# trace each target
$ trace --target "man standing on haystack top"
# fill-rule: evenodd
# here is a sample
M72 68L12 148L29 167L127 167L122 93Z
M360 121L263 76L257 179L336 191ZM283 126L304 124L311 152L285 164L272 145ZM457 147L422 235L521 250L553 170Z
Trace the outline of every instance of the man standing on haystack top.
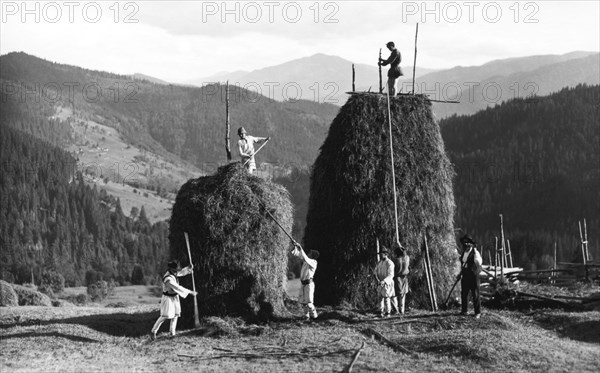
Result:
M190 274L194 271L191 266L181 269L178 261L172 261L168 263L168 270L163 276L163 283L162 288L163 294L160 305L160 316L154 325L151 330L151 339L156 340L158 330L165 320L170 319L170 333L172 337L176 335L176 330L177 320L181 313L181 309L179 296L186 298L188 294L197 295L197 292L189 290L179 285L177 278Z
M391 53L387 60L379 59L379 65L384 66L390 64L390 68L388 71L388 91L390 96L394 96L396 92L395 86L396 84L396 79L403 75L403 73L399 65L401 61L401 55L399 51L395 48L395 43L391 41L386 44L386 46L391 52Z
M269 140L270 137L265 138L261 137L256 137L248 135L244 127L240 127L238 130L238 134L240 138L238 142L238 147L241 158L242 164L246 163L246 167L251 175L256 169L255 154L254 143L263 143Z
M480 286L480 280L479 276L481 271L482 259L480 254L476 248L476 243L471 236L467 234L460 239L460 241L463 247L463 253L460 258L461 264L461 272L458 276L461 280L461 306L462 308L461 315L466 315L468 308L468 297L470 291L473 295L473 299L475 318L479 319L481 315Z
M316 309L314 305L314 295L315 285L313 279L317 266L317 260L319 256L319 252L315 250L311 250L309 254L307 255L299 243L294 242L294 248L292 252L294 256L300 257L303 261L300 278L301 282L301 287L299 293L299 301L304 307L306 311L306 321L310 321L311 318L315 319L318 317Z
M395 295L391 298L392 306L396 314L397 313L405 314L405 303L406 295L409 290L407 274L409 274L409 257L406 252L406 249L396 242L394 252L395 256L394 263L394 273ZM399 298L400 308L398 308L398 296Z
M393 280L394 278L394 263L388 257L388 252L386 248L382 246L382 249L380 253L380 260L377 265L374 272L376 278L379 283L378 289L378 293L380 297L380 317L388 317L391 311L391 303L390 305L391 298L395 296L395 292Z

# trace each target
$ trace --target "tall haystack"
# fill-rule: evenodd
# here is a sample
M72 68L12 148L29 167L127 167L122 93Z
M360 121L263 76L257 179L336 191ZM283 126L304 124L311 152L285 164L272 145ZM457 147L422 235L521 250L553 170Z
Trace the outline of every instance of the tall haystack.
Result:
M385 95L363 93L352 95L332 123L328 135L315 162L311 178L310 197L304 241L306 248L319 250L321 254L315 277L317 303L334 304L345 302L361 307L374 306L376 299L376 281L372 274L376 261L376 239L389 248L395 238L395 229L387 102ZM416 306L427 306L429 298L425 276L422 244L425 231L427 235L434 280L438 299L447 294L457 272L457 254L454 241L453 228L454 201L452 189L453 170L445 152L439 128L432 116L431 103L424 95L391 97L391 107L400 239L411 257L410 294L406 300Z
M184 232L189 235L193 263L199 265L194 274L200 315L236 315L248 317L270 318L285 315L284 298L288 252L290 248L290 240L269 216L257 198L261 200L278 221L287 229L291 230L293 219L293 208L288 193L282 186L249 174L239 163L232 163L218 169L215 175L190 180L181 187L172 210L169 239L172 259L179 259L183 266L189 264ZM194 315L192 297L182 300L182 321L190 326ZM182 278L181 284L191 289L191 276Z

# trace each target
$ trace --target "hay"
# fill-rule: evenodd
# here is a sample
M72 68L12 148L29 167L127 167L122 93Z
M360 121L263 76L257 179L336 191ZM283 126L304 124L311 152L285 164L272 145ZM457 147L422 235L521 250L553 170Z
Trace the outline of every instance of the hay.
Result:
M184 231L189 233L193 263L199 265L195 272L195 282L198 293L199 315L259 317L265 319L287 315L284 300L288 252L290 248L290 241L267 214L255 196L259 197L279 222L290 232L293 220L293 209L288 192L281 186L249 174L239 163L233 163L218 169L217 174L190 180L180 188L172 212L169 237L172 259L179 259L183 266L189 263L185 241ZM193 303L189 297L182 301L182 321L189 326L193 316ZM191 280L189 276L181 280L183 285L191 289Z
M345 301L357 307L372 307L376 302L375 281L372 274L376 261L376 239L389 248L394 239L395 231L386 96L373 94L353 94L334 120L314 165L311 178L310 197L304 240L306 248L320 250L319 267L315 274L317 303L336 304ZM401 243L407 248L411 259L410 290L408 300L414 307L429 304L422 253L423 232L427 229L431 261L438 299L444 299L457 271L457 253L454 247L453 225L454 203L452 188L453 170L445 152L439 128L432 118L431 104L426 97L418 95L392 98L391 105L399 221Z
M25 286L17 285L13 285L13 288L16 293L18 297L18 302L20 306L41 306L52 307L52 301L47 295L40 292L34 289Z
M0 280L0 306L7 307L18 306L18 297L15 291L11 285L7 281Z

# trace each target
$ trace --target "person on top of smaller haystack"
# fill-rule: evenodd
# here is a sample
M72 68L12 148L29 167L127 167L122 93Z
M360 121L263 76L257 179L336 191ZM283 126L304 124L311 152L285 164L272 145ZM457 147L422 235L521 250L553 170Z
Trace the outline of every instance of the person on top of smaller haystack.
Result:
M476 319L480 318L481 314L480 285L480 280L479 275L481 271L482 259L480 254L476 248L476 243L470 235L467 234L460 239L463 249L463 253L460 258L461 264L461 272L458 276L461 280L461 315L466 315L468 308L468 296L469 292L472 292L474 308L474 315Z
M170 319L170 332L171 336L175 336L176 332L177 319L180 317L181 311L179 296L186 298L188 294L197 295L197 292L192 291L181 286L178 282L178 278L192 273L193 269L191 266L181 269L178 261L175 260L168 263L168 270L163 276L163 283L162 287L163 295L160 304L160 316L154 325L151 330L151 339L156 340L158 330L165 320Z
M380 317L385 317L389 316L391 309L390 301L392 297L395 297L394 280L394 262L388 258L388 249L382 246L382 249L380 253L380 260L377 265L374 272L376 278L379 283L378 289L378 293L380 297Z
M238 134L240 138L238 141L238 148L241 158L242 162L248 170L249 173L253 173L256 169L255 154L254 143L263 143L271 139L269 137L265 138L261 137L257 137L248 135L244 127L240 127L238 130Z
M405 305L406 295L409 291L408 281L409 265L410 260L405 248L395 242L394 255L395 253L394 264L394 274L395 294L391 299L392 306L396 314L405 314ZM398 310L398 296L400 299L400 307Z
M388 71L388 91L390 96L394 96L396 92L396 81L403 73L399 65L401 61L401 56L400 52L396 48L394 42L391 41L386 44L386 47L390 50L391 54L386 60L379 58L379 65L383 66L390 65L390 69Z
M292 251L292 255L302 258L303 262L300 275L301 285L299 293L299 301L303 306L306 311L306 316L305 314L306 321L310 321L311 319L316 319L318 316L314 303L314 295L315 285L313 279L317 266L317 260L319 256L319 252L315 250L311 250L307 256L300 244L294 241L294 248Z

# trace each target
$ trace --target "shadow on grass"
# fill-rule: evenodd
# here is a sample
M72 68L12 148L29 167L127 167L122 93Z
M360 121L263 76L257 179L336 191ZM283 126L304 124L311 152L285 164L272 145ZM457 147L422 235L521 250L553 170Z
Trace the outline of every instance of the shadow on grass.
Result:
M78 336L71 335L57 332L27 332L25 333L10 334L2 336L2 340L6 340L23 338L40 337L55 337L68 339L75 342L96 343L100 343L101 341L89 338Z
M61 324L72 324L85 326L102 333L119 337L138 337L148 334L153 324L159 316L159 311L153 311L151 312L129 313L119 313L90 315L48 320L39 320L33 319L12 323L7 323L0 325L0 329L8 329L17 326L28 326L32 325L39 326L45 326ZM27 335L31 336L31 333L23 333L24 336Z
M592 320L587 320L582 316L570 314L547 314L534 317L536 320L543 328L556 332L560 336L583 342L600 344L600 320L598 320L597 316Z

